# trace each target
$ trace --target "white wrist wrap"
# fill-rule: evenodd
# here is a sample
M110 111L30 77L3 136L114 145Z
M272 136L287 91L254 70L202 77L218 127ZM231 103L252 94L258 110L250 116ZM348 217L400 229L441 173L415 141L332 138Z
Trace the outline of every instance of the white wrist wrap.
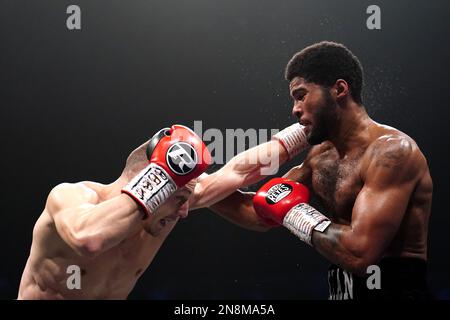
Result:
M306 135L304 131L304 127L298 123L296 123L282 130L273 136L273 138L279 140L283 145L286 149L288 153L290 158L292 158L305 149L309 146Z
M332 223L328 218L312 207L305 203L301 203L293 207L285 216L282 224L303 241L311 245L311 239L313 230L324 232L327 227Z
M131 196L135 200L144 208L148 215L153 212L177 190L177 186L163 168L153 163L151 163L132 179L121 191Z

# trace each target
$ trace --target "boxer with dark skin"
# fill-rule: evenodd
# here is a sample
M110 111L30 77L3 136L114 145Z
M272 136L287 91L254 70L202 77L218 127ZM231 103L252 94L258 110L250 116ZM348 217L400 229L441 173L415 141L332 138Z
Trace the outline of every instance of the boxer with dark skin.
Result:
M368 116L361 99L362 81L362 67L356 58L344 45L328 42L322 42L306 48L294 56L287 66L286 74L293 103L292 112L304 129L311 148L302 164L292 169L283 177L305 184L325 208L324 213L332 222L323 232L312 231L311 240L313 248L345 272L354 274L356 278L365 275L368 266L397 259L393 264L404 266L409 269L417 269L410 262L426 266L428 225L431 208L433 185L426 159L413 139L397 129L377 123ZM262 221L252 206L253 193L236 193L210 208L242 226L252 229L261 230ZM417 286L422 292L427 290L421 279ZM330 289L331 298L342 298L342 293L339 297ZM405 288L398 289L393 296L403 298L399 292ZM417 277L426 277L422 273Z

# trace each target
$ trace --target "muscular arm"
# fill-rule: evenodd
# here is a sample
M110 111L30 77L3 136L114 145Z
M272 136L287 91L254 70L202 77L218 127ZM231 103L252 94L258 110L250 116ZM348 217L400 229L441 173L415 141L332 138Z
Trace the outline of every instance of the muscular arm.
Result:
M374 154L367 168L364 185L355 202L352 213L351 225L344 225L332 223L324 233L314 231L312 237L312 245L326 258L347 270L360 274L365 273L367 266L378 262L396 234L402 221L405 212L412 192L418 180L421 170L421 161L410 142L404 139L397 139L393 141L388 140L381 146L379 154Z
M288 153L277 140L273 140L252 148L239 154L234 157L223 167L215 173L208 175L203 175L199 180L189 201L189 205L191 209L206 207L218 202L230 195L239 188L245 187L255 183L261 180L268 175L275 174L278 170L279 166L288 160Z
M215 212L229 221L244 228L255 231L261 231L261 232L270 230L274 225L264 220L258 215L256 213L253 206L253 200L254 192L243 192L238 190L221 201L209 207ZM306 162L305 162L300 165L293 168L284 175L285 178L300 182L307 183L310 179L310 170Z
M46 211L53 217L57 231L63 240L79 254L81 255L93 257L107 250L121 242L130 234L142 226L142 212L140 212L137 204L128 196L123 194L109 200L96 204L98 200L95 192L81 184L61 184L53 189L49 195L46 206Z

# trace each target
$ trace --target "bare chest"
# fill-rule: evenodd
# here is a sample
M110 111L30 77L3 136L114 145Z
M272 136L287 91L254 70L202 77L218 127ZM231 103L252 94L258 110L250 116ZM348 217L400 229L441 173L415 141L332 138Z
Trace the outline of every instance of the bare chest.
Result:
M320 155L312 162L312 186L315 194L323 203L334 217L346 221L350 221L352 209L357 196L361 189L363 184L360 175L361 160L362 152L352 157L347 157L343 159L339 158L337 152L328 151Z

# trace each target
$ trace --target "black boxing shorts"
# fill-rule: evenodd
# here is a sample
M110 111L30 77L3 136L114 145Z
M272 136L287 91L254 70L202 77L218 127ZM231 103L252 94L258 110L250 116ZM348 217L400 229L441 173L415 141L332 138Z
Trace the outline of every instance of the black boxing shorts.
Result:
M335 265L331 265L328 270L329 300L431 300L435 298L429 291L426 280L427 274L427 262L421 259L414 258L394 257L383 258L378 264L379 270L379 280L376 286L370 277L376 277L375 273L370 273L366 276L358 276L346 271Z

